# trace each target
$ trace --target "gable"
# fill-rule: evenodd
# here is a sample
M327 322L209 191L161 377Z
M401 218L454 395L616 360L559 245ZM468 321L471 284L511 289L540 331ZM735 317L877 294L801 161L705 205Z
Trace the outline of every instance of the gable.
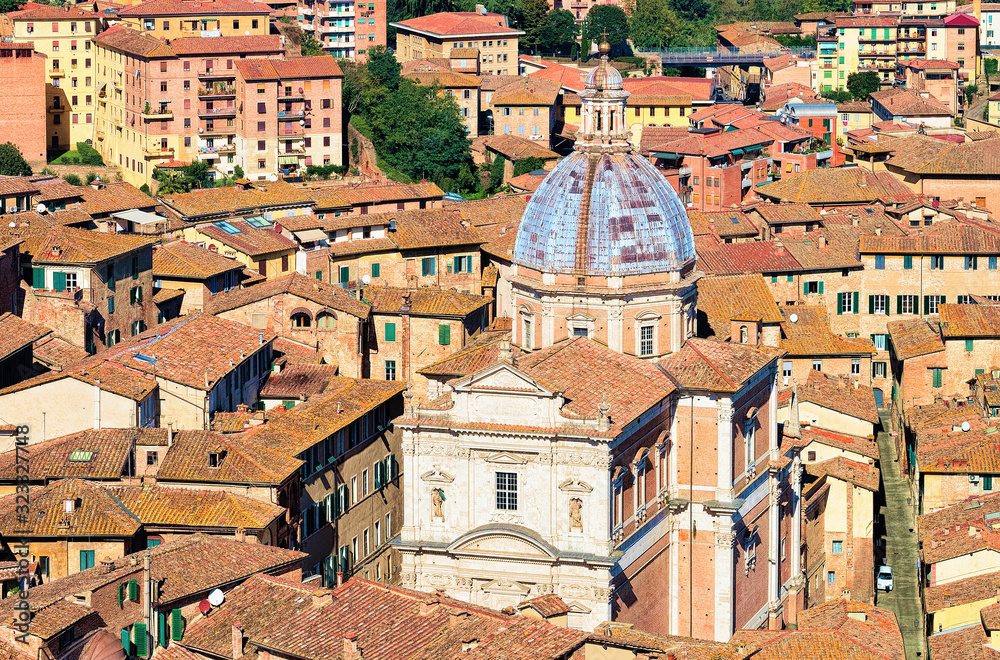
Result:
M505 558L516 557L525 557L550 559L554 556L544 548L526 538L516 535L500 531L491 533L474 535L466 540L460 540L448 550L455 554L470 554L478 556L493 556Z
M474 391L483 390L500 390L552 394L549 390L509 364L501 363L491 367L484 372L472 375L465 382L457 384L456 389L463 389L467 388Z

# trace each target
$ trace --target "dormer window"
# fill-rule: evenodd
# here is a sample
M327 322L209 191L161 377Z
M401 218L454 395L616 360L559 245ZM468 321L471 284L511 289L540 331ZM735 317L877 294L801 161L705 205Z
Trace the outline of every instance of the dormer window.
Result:
M69 514L75 513L73 512L82 505L82 500L79 498L67 498L63 500L63 507L64 513Z
M209 452L208 463L210 468L215 468L219 467L224 460L226 455L225 451L219 452Z

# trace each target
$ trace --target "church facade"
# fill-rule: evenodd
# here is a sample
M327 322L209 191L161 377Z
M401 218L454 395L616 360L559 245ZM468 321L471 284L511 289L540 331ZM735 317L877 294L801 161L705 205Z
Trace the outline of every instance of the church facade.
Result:
M396 424L403 432L405 521L396 543L402 557L402 585L421 590L439 589L471 603L502 609L538 595L557 594L570 605L570 626L587 630L606 620L629 622L644 630L727 641L739 627L779 627L797 612L801 582L796 456L782 454L775 415L778 351L740 339L726 343L694 339L698 281L692 232L682 204L657 170L632 151L624 118L627 96L620 77L605 57L587 78L576 151L557 165L527 203L507 277L510 287L511 339L464 361L471 366L444 386L444 394L422 408L411 403Z

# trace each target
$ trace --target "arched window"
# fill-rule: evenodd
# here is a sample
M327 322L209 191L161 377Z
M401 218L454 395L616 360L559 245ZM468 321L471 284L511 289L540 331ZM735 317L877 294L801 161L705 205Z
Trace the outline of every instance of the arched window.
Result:
M743 345L748 343L748 329L745 325L740 327L740 341Z
M311 328L312 320L308 314L302 312L298 312L291 315L291 320L293 328Z
M316 324L318 329L323 330L336 330L337 322L336 316L329 312L320 312L316 318Z

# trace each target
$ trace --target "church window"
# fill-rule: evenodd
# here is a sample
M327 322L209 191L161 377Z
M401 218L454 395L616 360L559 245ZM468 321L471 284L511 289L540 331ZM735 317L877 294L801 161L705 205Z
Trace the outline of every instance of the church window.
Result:
M748 343L748 329L746 325L740 327L740 341L743 345Z
M640 328L640 356L646 356L653 355L654 350L654 330L655 326L651 325L645 325Z
M754 451L756 424L755 416L746 420L744 424L745 454L745 468L752 474L752 467L754 464Z
M525 319L523 325L523 339L522 343L525 349L532 350L532 324L530 320Z
M515 511L518 509L517 478L517 473L503 472L496 472L496 508L499 510L506 510Z
M573 336L577 336L588 337L589 335L588 329L585 327L577 326L572 328L572 332Z

